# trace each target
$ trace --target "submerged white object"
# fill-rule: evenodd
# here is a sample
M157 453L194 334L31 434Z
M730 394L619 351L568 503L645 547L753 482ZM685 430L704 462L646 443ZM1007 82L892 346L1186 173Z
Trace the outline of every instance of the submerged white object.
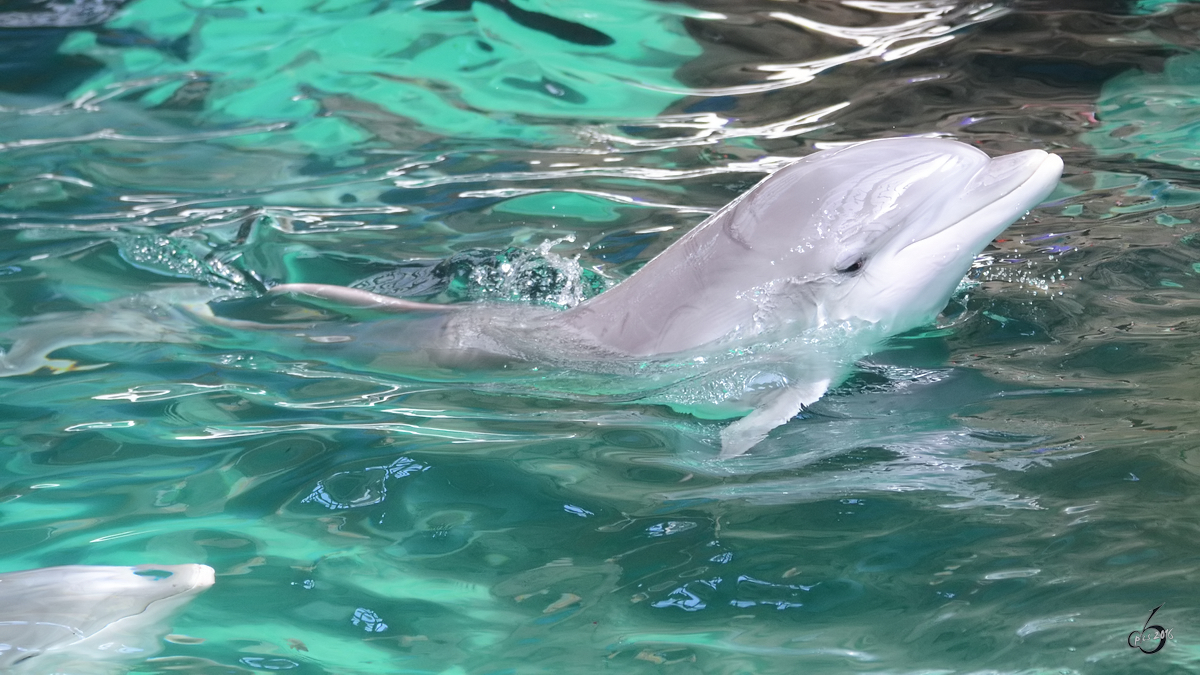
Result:
M61 566L0 574L0 672L55 673L70 663L69 672L105 672L105 662L149 656L158 651L160 638L169 631L168 619L194 597L215 582L213 568L199 564L159 566L147 565L132 567L108 566Z

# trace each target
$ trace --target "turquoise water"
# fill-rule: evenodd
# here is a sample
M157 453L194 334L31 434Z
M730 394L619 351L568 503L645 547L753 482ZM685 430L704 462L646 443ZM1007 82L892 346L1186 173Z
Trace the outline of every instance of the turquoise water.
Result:
M127 3L18 3L0 8L0 346L36 336L26 370L0 379L0 571L70 564L208 563L218 581L176 617L159 653L129 659L129 673L471 673L599 672L750 673L1167 673L1197 668L1197 377L1200 240L1195 32L1200 6L1149 2L692 2L189 2L137 0ZM185 311L207 298L224 318L347 328L364 318L325 307L260 299L263 287L285 281L347 284L421 300L571 306L617 282L772 169L828 144L906 134L943 134L999 154L1034 147L1061 153L1068 168L1058 192L984 253L937 327L900 337L858 366L852 379L738 460L716 461L719 423L624 395L560 396L556 372L477 378L451 370L398 370L334 343L299 357L263 331L201 323ZM1143 655L1126 641L1164 601L1154 620L1174 633L1161 652Z

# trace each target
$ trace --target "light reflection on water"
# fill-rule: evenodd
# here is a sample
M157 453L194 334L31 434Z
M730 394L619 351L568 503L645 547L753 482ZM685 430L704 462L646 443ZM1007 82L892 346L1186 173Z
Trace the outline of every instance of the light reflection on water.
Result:
M122 15L103 3L50 3L0 11L0 25L39 26L0 33L0 93L0 345L42 320L125 306L93 343L72 339L67 319L51 368L0 380L4 570L64 564L208 563L219 580L174 622L175 639L137 672L592 672L605 668L637 672L1183 672L1196 663L1195 612L1186 599L1194 569L1198 227L1189 154L1194 5L1023 2L611 3L601 7L501 2L267 5L134 0ZM171 338L121 343L147 319L148 298L174 293L254 299L267 283L306 281L348 284L444 300L503 299L566 306L621 279L765 174L818 147L898 134L950 135L998 154L1037 146L1062 154L1068 174L1047 205L1010 229L980 260L940 327L900 339L862 364L848 382L738 461L715 461L716 424L645 403L554 397L532 379L476 383L296 358L231 327L198 346ZM1153 656L1129 649L1124 637L1165 599L1157 619L1177 637ZM243 320L345 321L323 309L246 303Z

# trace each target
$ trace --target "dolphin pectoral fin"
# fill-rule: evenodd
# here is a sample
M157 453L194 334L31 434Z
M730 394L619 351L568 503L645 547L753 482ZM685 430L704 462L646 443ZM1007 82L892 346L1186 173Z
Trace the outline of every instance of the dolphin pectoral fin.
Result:
M347 287L327 284L301 283L278 284L270 289L268 295L289 294L303 295L318 299L361 308L406 312L411 311L447 311L452 306L437 304L416 302Z
M747 416L732 423L721 432L721 444L720 459L729 459L742 455L766 437L770 430L785 423L801 411L803 407L811 404L821 398L827 390L830 383L829 378L780 389L766 401L765 405L756 409Z

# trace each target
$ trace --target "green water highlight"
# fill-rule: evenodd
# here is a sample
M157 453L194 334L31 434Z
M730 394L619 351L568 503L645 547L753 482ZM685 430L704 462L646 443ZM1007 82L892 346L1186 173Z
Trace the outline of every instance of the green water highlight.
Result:
M270 146L295 152L340 153L376 138L419 145L430 133L466 139L507 139L536 144L571 141L568 136L537 119L653 117L675 99L672 71L699 53L699 47L681 30L679 18L696 12L685 7L626 0L587 8L551 2L493 3L409 2L380 5L361 2L169 2L141 0L127 6L100 31L78 31L61 46L62 53L96 58L109 67L77 88L73 96L106 96L133 81L152 81L138 103L153 108L203 110L206 121L216 124L286 122L286 140L272 134ZM254 146L269 141L253 133L232 142ZM584 29L597 35L577 36Z

